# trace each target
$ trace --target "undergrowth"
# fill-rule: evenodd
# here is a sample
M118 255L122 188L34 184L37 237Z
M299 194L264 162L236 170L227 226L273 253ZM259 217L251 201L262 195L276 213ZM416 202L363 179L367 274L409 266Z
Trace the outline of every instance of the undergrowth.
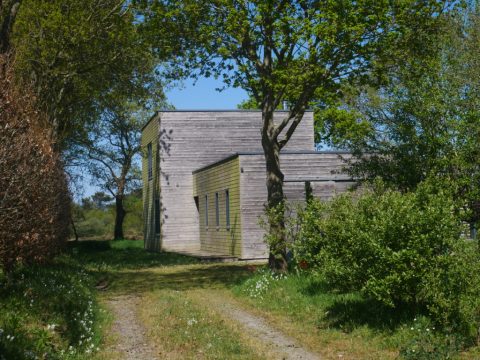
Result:
M0 359L76 359L84 355L92 354L97 350L101 339L99 326L102 313L96 301L94 290L94 277L86 272L82 266L70 256L63 255L58 257L49 265L17 269L7 277L0 274Z

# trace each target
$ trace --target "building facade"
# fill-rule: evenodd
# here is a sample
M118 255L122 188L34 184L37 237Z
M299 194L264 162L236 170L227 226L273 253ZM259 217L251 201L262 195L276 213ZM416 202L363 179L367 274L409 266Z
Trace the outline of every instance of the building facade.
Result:
M259 218L263 213L267 192L265 182L265 163L261 146L261 111L172 111L160 112L151 118L142 130L143 168L144 233L146 249L153 251L203 252L235 256L242 259L266 258L267 250L263 240L263 231L259 224ZM314 151L313 113L307 112L281 155L282 169L285 175L285 194L290 201L302 201L305 197L305 184L308 183L314 196L329 197L339 191L343 191L352 183L342 172L346 153ZM279 111L274 117L279 122L287 113Z

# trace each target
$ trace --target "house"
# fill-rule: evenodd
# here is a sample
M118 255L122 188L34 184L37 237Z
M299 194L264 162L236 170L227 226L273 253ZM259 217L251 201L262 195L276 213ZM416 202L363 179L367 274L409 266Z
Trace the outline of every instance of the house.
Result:
M267 257L268 251L263 240L264 232L259 224L259 217L263 214L267 193L265 182L265 162L261 145L261 111L236 110L232 111L164 111L156 113L142 129L143 167L143 188L145 248L152 251L161 250L202 254L230 255L242 259L257 259ZM344 191L353 183L342 171L347 153L314 151L313 113L308 111L279 158L285 175L284 192L289 201L304 201L306 185L314 196L327 198L338 192ZM286 113L278 110L274 118L280 120Z

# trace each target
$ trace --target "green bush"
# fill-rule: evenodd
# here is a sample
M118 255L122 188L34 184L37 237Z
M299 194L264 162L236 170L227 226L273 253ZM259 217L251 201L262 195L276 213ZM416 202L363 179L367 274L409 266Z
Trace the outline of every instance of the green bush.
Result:
M432 317L447 330L460 334L469 342L477 339L480 323L480 256L477 244L462 241L455 244L451 250L443 255L438 257L428 273L424 277L420 296Z
M426 309L436 323L444 329L451 329L471 339L475 336L479 324L480 294L480 263L478 251L460 237L462 228L451 194L425 181L415 192L403 194L399 192L385 189L378 185L372 189L365 189L361 193L340 195L328 202L312 201L299 215L299 232L294 247L296 263L307 265L322 274L331 286L343 291L358 290L368 297L379 301L388 306L409 305L418 310Z

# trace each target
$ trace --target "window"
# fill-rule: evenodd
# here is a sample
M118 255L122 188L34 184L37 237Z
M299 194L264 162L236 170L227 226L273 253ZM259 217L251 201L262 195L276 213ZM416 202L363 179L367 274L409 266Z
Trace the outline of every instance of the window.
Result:
M153 176L153 170L152 151L152 143L149 143L147 146L147 152L148 170L148 180L151 180Z
M205 198L205 225L208 230L209 221L208 216L208 196L206 193Z
M160 234L160 199L157 197L155 200L155 232L156 234Z
M217 191L215 194L215 211L216 223L217 231L219 228L219 195Z
M230 228L230 206L229 193L229 189L225 190L225 200L226 218L226 229L229 230Z

